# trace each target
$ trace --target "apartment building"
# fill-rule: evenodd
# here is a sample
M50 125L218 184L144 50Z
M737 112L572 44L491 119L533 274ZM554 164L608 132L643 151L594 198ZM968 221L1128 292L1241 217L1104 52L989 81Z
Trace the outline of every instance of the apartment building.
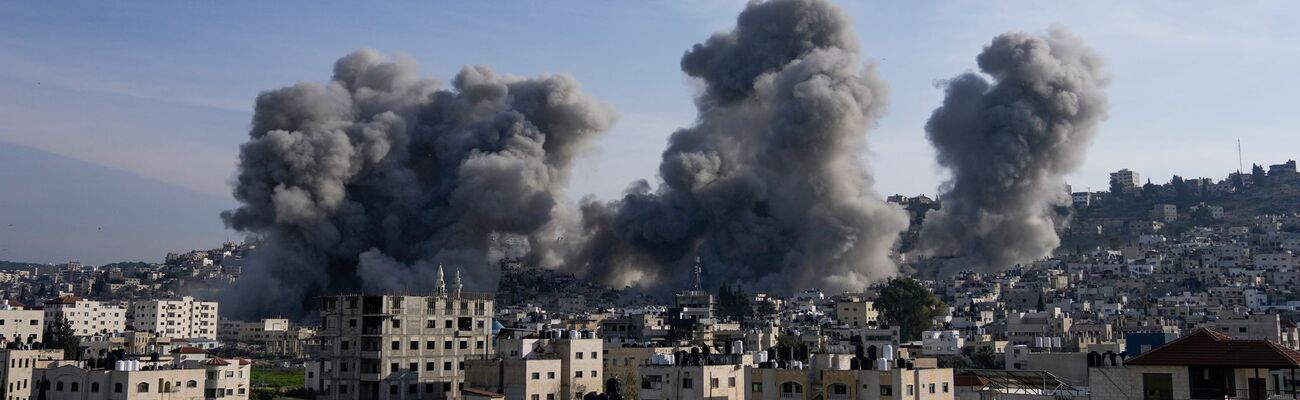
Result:
M546 330L541 332L516 332L518 337L497 337L497 357L489 360L474 360L466 362L466 382L469 387L502 393L508 399L530 400L535 396L540 399L576 400L591 392L600 392L604 378L603 351L603 340L596 338L595 332L585 331Z
M28 310L20 303L6 299L0 307L0 344L15 343L30 344L40 342L44 326L44 313L40 310Z
M33 371L37 368L42 368L54 360L61 360L63 356L63 350L0 350L0 386L0 398L7 400L27 400L31 397L33 382Z
M879 313L874 309L872 301L868 301L857 297L850 297L836 302L835 309L835 316L838 321L853 328L861 328L875 323Z
M439 282L432 296L370 295L347 295L324 297L321 306L323 328L318 332L321 348L316 358L320 363L318 379L322 399L429 399L458 398L463 387L465 360L487 358L493 354L492 323L494 300L489 295L462 293L459 276L452 292L447 290L439 269Z
M45 302L44 317L46 324L50 323L60 316L67 321L75 335L83 337L106 334L116 334L126 331L127 308L122 305L103 303L74 296L65 296Z
M186 295L178 300L147 300L132 302L131 307L132 327L138 331L152 332L160 336L172 338L194 338L217 339L218 323L218 302L200 301Z
M238 343L244 345L251 346L257 350L273 354L290 355L300 355L304 351L303 342L314 335L314 330L294 326L288 319L280 318L265 318L257 321L221 320L218 332L218 340L224 343Z

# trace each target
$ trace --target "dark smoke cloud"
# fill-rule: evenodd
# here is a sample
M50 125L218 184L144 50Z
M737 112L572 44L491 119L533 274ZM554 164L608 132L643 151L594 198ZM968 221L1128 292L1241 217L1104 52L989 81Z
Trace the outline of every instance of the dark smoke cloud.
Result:
M419 76L417 65L407 58L389 58L367 49L340 58L329 83L304 83L259 94L248 142L242 145L234 195L243 205L221 215L229 227L262 237L241 279L227 295L239 298L232 303L234 315L300 314L312 296L343 291L429 291L438 263L463 270L468 283L492 289L498 275L489 258L502 237L513 238L540 253L548 253L549 237L576 223L578 210L568 209L563 194L574 158L615 119L611 110L580 91L577 81L564 75L526 79L499 75L484 66L465 67L454 79L450 90L439 90L437 81Z
M908 220L901 210L883 202L871 188L873 181L858 157L865 148L865 132L884 110L888 91L871 64L864 66L849 21L839 9L823 0L781 0L748 4L731 32L719 33L688 51L681 61L682 71L703 83L703 91L697 98L697 123L674 133L663 155L657 189L644 181L633 184L620 201L606 204L588 201L582 207L584 225L575 232L584 239L572 267L587 267L592 274L610 283L681 288L694 257L702 257L708 281L739 282L784 292L811 284L828 290L861 289L868 283L897 273L897 267L889 256Z
M1055 229L1060 223L1053 209L1070 204L1063 176L1079 167L1099 123L1107 117L1108 103L1103 90L1109 81L1101 59L1079 39L1056 27L1043 36L1024 33L1007 33L996 37L977 58L979 69L991 79L969 72L947 82L944 104L933 113L926 126L927 136L936 149L939 164L952 173L941 194L942 209L928 213L921 229L920 254L961 257L958 263L985 269L998 269L1048 256L1060 243Z

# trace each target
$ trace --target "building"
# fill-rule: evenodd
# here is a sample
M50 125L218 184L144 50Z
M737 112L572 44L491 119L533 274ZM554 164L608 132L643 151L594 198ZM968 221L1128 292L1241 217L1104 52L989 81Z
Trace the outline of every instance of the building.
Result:
M1076 207L1087 207L1091 204L1092 196L1092 192L1075 192L1071 194L1072 205Z
M1173 222L1177 220L1178 215L1177 210L1177 206L1172 204L1158 204L1154 206L1153 213L1153 218L1163 222Z
M1231 398L1244 399L1265 399L1272 395L1294 398L1297 393L1281 393L1282 386L1269 371L1280 371L1293 378L1300 367L1300 353L1267 341L1255 340L1238 340L1207 329L1199 329L1192 333L1135 357L1126 360L1093 355L1089 370L1089 385L1091 398L1100 400L1117 399L1151 399L1155 400Z
M97 335L116 334L126 331L127 309L120 305L103 303L74 296L64 296L53 300L45 301L44 318L47 324L60 317L67 321L73 332L78 336L85 337Z
M216 399L247 400L251 394L250 377L250 363L246 360L220 359L214 358L201 361L193 361L171 368L140 368L140 363L123 361L112 369L85 368L72 362L66 362L35 370L32 397L53 400L118 400L122 399L165 400L211 400Z
M843 354L816 354L807 366L796 362L779 367L766 362L757 367L745 368L746 382L744 399L767 400L800 399L804 400L823 399L829 400L870 399L951 400L955 398L954 372L949 368L938 368L934 359L900 360L891 361L879 359L874 362L860 363L859 368L853 368L850 355Z
M959 330L945 330L941 331L924 331L922 334L922 353L926 356L930 357L939 356L955 356L960 355L965 344L965 342Z
M655 362L640 368L640 386L637 390L638 398L644 400L693 400L716 399L745 399L745 366L738 364L726 364L706 365L710 363L673 363Z
M303 354L303 343L314 335L314 330L293 326L288 319L280 318L265 318L257 321L221 320L218 332L218 337L221 342L229 344L233 343L249 346L259 351L272 354L297 356Z
M1139 173L1126 168L1110 174L1110 182L1112 187L1117 187L1124 191L1135 189L1142 185L1141 179Z
M43 368L51 362L63 358L62 350L0 350L0 386L0 398L7 400L29 400L34 384L33 373L36 368Z
M178 300L147 300L132 302L131 307L132 326L135 330L151 332L169 338L196 338L217 339L218 323L218 302L198 301L191 297L185 296Z
M15 343L30 344L40 342L44 326L44 313L40 310L28 310L20 303L7 299L0 308L0 344Z
M879 313L874 309L872 301L868 301L858 297L851 297L835 303L836 319L840 322L847 325L852 328L862 328L875 323Z
M453 291L448 292L439 267L439 282L432 296L364 295L343 295L322 298L321 311L323 326L317 334L321 348L315 359L320 362L318 382L321 399L426 399L459 398L463 385L465 360L490 358L493 354L492 330L493 298L487 295L463 293L458 273Z
M466 387L503 394L507 399L530 400L534 398L569 400L581 399L585 394L601 390L604 376L602 340L597 338L594 332L550 330L516 337L498 337L497 358L482 360L471 360L466 362Z

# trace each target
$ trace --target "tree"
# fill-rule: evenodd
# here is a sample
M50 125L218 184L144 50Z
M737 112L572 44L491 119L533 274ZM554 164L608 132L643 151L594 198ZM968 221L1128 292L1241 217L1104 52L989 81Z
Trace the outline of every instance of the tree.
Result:
M73 360L79 359L79 340L76 336L69 322L59 313L55 313L53 318L46 326L42 336L42 343L45 349L63 349L65 358Z
M775 303L770 300L764 300L759 302L756 307L757 316L763 318L768 318L774 316L777 312Z
M1263 167L1257 164L1252 165L1251 177L1254 185L1258 187L1262 187L1265 183L1266 177L1267 175Z
M721 317L729 317L736 321L742 322L753 315L752 299L738 286L733 288L723 284L718 288L717 302L718 312Z
M874 305L886 322L897 326L900 330L901 339L905 342L915 340L921 336L922 332L931 328L934 318L945 314L947 310L946 305L918 281L907 277L891 278L884 284Z
M1170 183L1174 191L1174 203L1181 207L1182 207L1192 204L1193 200L1193 194L1189 186L1181 176L1174 175Z

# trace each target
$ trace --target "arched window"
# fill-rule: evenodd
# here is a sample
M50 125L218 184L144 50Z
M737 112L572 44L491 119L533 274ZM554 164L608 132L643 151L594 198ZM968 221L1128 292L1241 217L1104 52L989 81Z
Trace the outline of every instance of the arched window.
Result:
M73 382L70 384L70 388L72 392L79 392L79 382Z
M90 386L90 392L95 393L99 392L100 388L100 387L98 382L92 382Z
M56 381L55 390L58 391L63 391L64 389L64 382L62 381L58 381L57 383Z
M186 382L185 387L189 388L193 388L197 387L197 382L194 380L190 380Z
M141 393L145 393L149 392L149 384L147 383L142 382L137 385L137 392Z
M115 383L114 390L115 393L119 393L123 392L123 384L119 382L120 383Z

